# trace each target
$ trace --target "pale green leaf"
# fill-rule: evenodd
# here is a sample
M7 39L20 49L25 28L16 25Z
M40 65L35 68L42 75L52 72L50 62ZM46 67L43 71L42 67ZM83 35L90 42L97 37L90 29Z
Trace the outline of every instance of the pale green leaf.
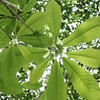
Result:
M38 89L43 86L41 85L43 84L36 82L38 83L31 84L33 83L27 82L22 84L24 88L31 90Z
M45 90L40 97L40 100L47 100L47 91Z
M28 11L34 7L36 3L36 0L29 0L24 6L22 15L23 13L23 16L26 12L27 14L27 10Z
M65 69L66 69L70 79L73 85L79 94L88 100L100 100L100 95L99 97L100 93L100 89L97 82L96 81L93 77L94 76L92 76L85 70L80 66L74 62L66 58L67 59L64 58L63 60Z
M1 87L0 87L0 91L8 94L18 94L23 92L22 87L18 82L16 79L16 74L20 67L21 67L22 61L23 60L20 53L19 52L18 48L16 47L10 47L4 50L0 53L0 77L1 81L0 82L0 86L3 86Z
M10 42L10 38L8 37L6 33L4 33L4 32L0 27L0 47L2 48L6 47L9 43Z
M31 62L36 63L34 64L38 65L44 61L45 59L45 55L47 54L47 50L40 48L30 47L29 50L30 48L31 56Z
M19 39L20 40L26 43L27 44L29 44L33 46L34 47L42 47L43 48L51 46L53 42L52 40L53 39L48 36L44 35L36 35L38 36L31 34L33 35L30 35L20 36Z
M34 14L28 19L27 20L25 23L33 30L31 30L24 24L23 24L18 33L19 35L32 34L34 33L31 31L38 31L42 29L43 27L44 29L44 25L46 25L48 21L49 17L49 14L45 12L39 12Z
M35 68L32 72L30 76L30 83L35 83L39 81L39 80L42 76L44 72L47 67L48 62L50 59L51 58L47 58L47 59Z
M45 60L44 56L46 55L47 51L47 50L40 48L30 47L28 46L18 45L18 47L20 50L20 51L25 59L29 62L36 63L34 64L38 65L44 61ZM23 65L26 65L28 68L27 64L28 64L30 63L26 63L26 64ZM26 69L26 68L25 67L25 69Z
M20 45L18 45L18 47L20 50L20 51L24 57L25 59L29 61L31 58L31 53L29 49L28 48L28 47Z
M75 32L70 35L69 37L64 39L63 41L63 45L66 46L72 46L80 44L86 42L88 42L95 39L100 38L100 16L98 17L94 17L89 19L78 27L75 31Z
M50 78L48 82L47 89L47 100L66 100L66 93L65 95L66 90L63 76L63 72L61 68L59 66L57 62L58 61L55 61L51 72Z
M0 4L0 15L12 16L8 9L7 8L2 5L4 4Z
M58 36L61 25L61 11L60 6L54 1L56 0L52 0L48 3L47 8L48 9L46 9L49 14L50 14L50 18L49 23L48 23L51 31L54 35L55 38L57 38L57 36Z
M100 50L94 49L85 49L87 50L83 50L71 52L67 52L67 55L75 59L84 64L85 64L90 67L95 68L100 67L100 55L99 57L100 53Z

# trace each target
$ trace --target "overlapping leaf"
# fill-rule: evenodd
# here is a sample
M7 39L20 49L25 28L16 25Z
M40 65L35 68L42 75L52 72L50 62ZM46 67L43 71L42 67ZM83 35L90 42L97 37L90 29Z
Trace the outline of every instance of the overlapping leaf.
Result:
M48 61L51 59L49 58L48 58L38 66L37 65L36 69L33 70L30 76L30 83L36 83L38 80L39 82L39 80L42 76L44 72L47 67Z
M0 27L0 46L1 48L5 47L9 44L10 40L10 38L6 35L8 34L4 33L4 32Z
M42 56L46 55L47 51L47 50L40 48L31 47L20 45L18 45L18 47L20 50L20 51L25 59L29 62L32 62L36 64L37 65L38 65L44 61L46 59Z
M61 11L60 6L54 1L56 0L52 0L48 3L47 7L47 11L50 15L50 19L48 24L49 24L50 29L54 35L54 38L57 38L60 28L61 24Z
M52 69L49 81L48 80L47 93L47 100L66 100L66 92L64 80L63 75L62 69L60 68L56 60L55 62Z
M7 8L2 5L4 4L0 4L0 13L1 15L12 16L8 9Z
M24 64L22 63L26 61L23 61L23 57L22 57L20 52L19 51L17 47L10 47L2 51L2 53L0 53L0 81L1 79L0 84L0 91L3 91L4 93L11 94L18 94L23 92L22 87L18 82L16 79L16 73L19 69L21 65L22 64Z
M38 89L42 86L42 84L37 82L37 83L32 84L29 82L24 83L22 84L24 88L31 90Z
M76 29L74 33L72 33L69 37L64 39L63 41L63 45L66 46L72 46L80 44L84 42L88 42L92 40L96 39L100 37L100 17L94 17L87 20L87 21L82 24Z
M75 59L84 64L85 64L90 67L95 68L100 67L100 55L99 57L100 53L100 50L94 49L85 49L87 50L83 50L72 52L67 52L67 55Z
M31 34L33 35L26 35L19 37L19 39L27 44L29 44L33 46L34 47L42 47L42 48L51 46L53 42L52 40L53 39L48 36L44 35L35 35Z
M34 14L28 19L27 20L25 23L32 29L30 29L24 24L23 24L18 33L21 37L21 35L29 34L33 34L32 30L33 31L37 31L41 30L44 26L46 24L47 24L49 18L49 14L45 12L39 12Z
M28 11L32 8L33 8L36 3L36 0L29 0L24 6L22 15L23 13L23 16L26 12L27 14L27 10Z
M12 20L9 18L5 18L7 19L0 19L0 27L2 27L8 25L8 23Z
M94 76L92 76L86 71L81 67L74 62L68 59L66 59L64 58L63 60L65 68L66 68L67 72L69 75L71 81L73 85L79 94L88 100L100 100L100 95L99 97L100 93L100 89L96 81L93 77Z

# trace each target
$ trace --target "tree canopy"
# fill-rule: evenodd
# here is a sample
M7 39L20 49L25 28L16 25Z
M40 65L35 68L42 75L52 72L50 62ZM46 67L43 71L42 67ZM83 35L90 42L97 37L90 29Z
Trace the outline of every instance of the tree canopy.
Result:
M19 100L17 99L26 100L84 100L100 100L100 68L100 26L100 4L99 0L41 0L0 0L0 59L0 96L1 100L8 100L12 99Z

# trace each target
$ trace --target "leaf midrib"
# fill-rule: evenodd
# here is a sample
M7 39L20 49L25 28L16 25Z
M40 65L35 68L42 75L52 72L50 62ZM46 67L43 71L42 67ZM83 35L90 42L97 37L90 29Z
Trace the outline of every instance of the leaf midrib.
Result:
M91 59L91 57L87 55L79 54L81 55L76 54L72 54L68 53L70 55L74 55L82 57L85 57ZM97 58L92 57L92 59L98 60L97 59Z
M89 30L84 32L85 33L82 33L76 36L71 40L68 42L63 45L65 45L69 44L71 42L82 35L87 33L97 27L100 26L100 24L99 24L95 26ZM77 32L74 32L71 34L75 34ZM79 29L78 28L78 30L79 30ZM71 36L71 35L70 34L70 36ZM69 37L68 36L68 38L69 38Z
M68 62L69 61L67 61L64 59L66 61L69 65L72 70L76 73L79 78L84 84L87 88L89 91L89 88L84 82L81 78L77 73L71 66Z

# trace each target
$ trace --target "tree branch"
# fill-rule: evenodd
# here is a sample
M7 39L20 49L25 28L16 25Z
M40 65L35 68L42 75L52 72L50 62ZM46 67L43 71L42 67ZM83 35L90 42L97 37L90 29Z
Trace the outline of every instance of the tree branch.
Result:
M37 34L33 31L34 30L30 28L23 20L12 8L4 1L8 1L6 0L0 0L8 9L12 12L14 16L20 20L29 30L37 36Z
M1 30L10 38L11 41L12 39L8 33L0 26Z
M13 7L17 9L18 11L22 12L22 10L19 6L12 3L6 0L0 0L1 2L6 4L10 6L11 7Z

